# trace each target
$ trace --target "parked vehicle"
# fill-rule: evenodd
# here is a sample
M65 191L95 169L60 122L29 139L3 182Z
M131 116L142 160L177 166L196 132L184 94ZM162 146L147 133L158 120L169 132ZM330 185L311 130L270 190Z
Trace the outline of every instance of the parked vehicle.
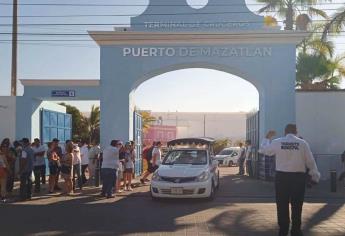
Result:
M212 145L214 141L213 139L201 138L190 138L186 139L178 139L168 142L169 150L159 168L153 175L150 187L152 199L163 198L205 198L214 199L216 190L219 186L219 175L218 162L214 158Z
M238 166L238 161L239 157L240 149L239 147L230 147L224 149L215 156L215 160L217 160L219 165L222 166Z

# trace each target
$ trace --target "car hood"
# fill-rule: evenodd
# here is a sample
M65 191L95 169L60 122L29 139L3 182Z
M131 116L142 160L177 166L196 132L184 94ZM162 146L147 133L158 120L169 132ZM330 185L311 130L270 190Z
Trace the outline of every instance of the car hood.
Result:
M177 165L161 165L158 170L158 174L159 176L168 177L194 177L198 176L204 171L208 169L207 166L208 165L179 165L175 164Z

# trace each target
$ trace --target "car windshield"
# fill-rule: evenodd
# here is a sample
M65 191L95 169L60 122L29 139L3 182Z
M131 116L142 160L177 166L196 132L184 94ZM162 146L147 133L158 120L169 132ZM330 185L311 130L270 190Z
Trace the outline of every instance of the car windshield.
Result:
M167 165L182 164L202 165L208 164L207 163L207 157L206 150L173 150L168 153L167 154L163 162L163 164Z
M233 150L229 149L224 149L217 155L231 155L233 152Z

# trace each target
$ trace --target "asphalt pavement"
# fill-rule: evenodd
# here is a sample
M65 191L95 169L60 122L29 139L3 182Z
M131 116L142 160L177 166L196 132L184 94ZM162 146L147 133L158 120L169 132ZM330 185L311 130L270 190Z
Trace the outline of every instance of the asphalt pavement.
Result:
M58 193L54 195L43 194L34 196L32 200L27 202L12 202L0 205L0 236L39 235L45 236L52 235L146 235L226 235L261 236L277 235L276 212L275 208L273 183L259 180L252 180L245 176L236 176L237 168L221 168L221 186L214 201L197 200L189 199L152 201L148 192L148 185L138 187L132 192L121 193L114 199L98 198L99 188L89 187L74 196L64 196ZM345 193L342 183L339 183L337 193L330 193L327 181L307 191L306 202L303 209L303 226L305 235L316 236L345 236Z

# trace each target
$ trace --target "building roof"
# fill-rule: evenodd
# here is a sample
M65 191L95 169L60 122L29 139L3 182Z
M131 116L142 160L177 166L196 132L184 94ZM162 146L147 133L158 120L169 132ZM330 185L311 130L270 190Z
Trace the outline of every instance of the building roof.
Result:
M100 84L100 80L98 79L90 80L92 79L75 79L71 80L57 79L53 80L39 79L20 79L20 83L21 82L23 86L75 86L88 87L99 86Z

